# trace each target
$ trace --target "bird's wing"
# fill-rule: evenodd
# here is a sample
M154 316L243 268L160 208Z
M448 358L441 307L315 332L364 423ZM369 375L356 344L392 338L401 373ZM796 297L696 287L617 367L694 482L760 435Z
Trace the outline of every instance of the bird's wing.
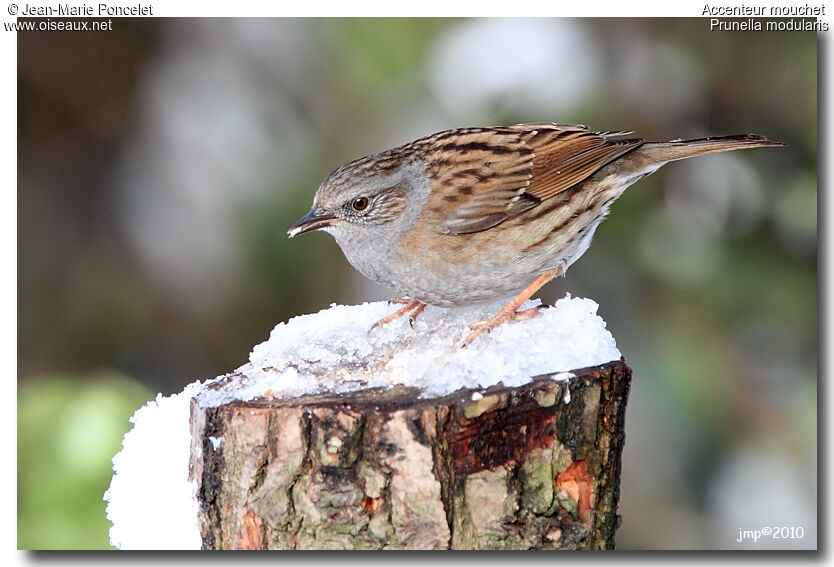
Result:
M609 136L623 135L629 132L591 132L586 126L567 124L525 124L504 128L473 128L447 131L426 139L426 161L433 189L423 209L426 220L446 234L459 234L483 231L550 199L589 177L606 164L641 145L643 140L610 140Z

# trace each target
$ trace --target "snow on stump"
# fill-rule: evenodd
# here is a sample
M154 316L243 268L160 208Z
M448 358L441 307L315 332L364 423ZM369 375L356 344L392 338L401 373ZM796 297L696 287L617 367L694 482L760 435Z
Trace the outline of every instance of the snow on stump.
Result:
M593 301L568 297L541 311L541 317L504 325L461 349L470 324L498 310L500 304L461 309L429 308L410 326L406 318L368 332L372 324L392 310L385 302L353 306L338 306L277 325L269 340L255 348L248 363L233 373L203 384L190 403L191 458L189 472L195 491L199 536L206 549L613 549L616 526L625 410L631 375Z

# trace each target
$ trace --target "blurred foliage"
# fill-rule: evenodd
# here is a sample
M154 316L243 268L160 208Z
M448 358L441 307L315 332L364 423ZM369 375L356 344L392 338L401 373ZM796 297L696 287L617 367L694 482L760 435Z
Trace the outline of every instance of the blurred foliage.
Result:
M46 375L34 377L20 385L18 401L18 549L109 549L108 522L105 517L105 503L102 498L112 475L111 458L121 447L121 439L130 427L129 418L137 408L153 397L145 387L121 373L100 371L84 375Z
M594 298L635 375L628 411L619 548L729 548L740 522L765 519L789 497L798 501L808 537L802 547L815 538L817 358L817 36L809 33L711 33L706 19L644 19L533 20L513 19L119 20L108 34L34 33L18 34L19 142L19 310L21 546L96 547L107 544L101 497L126 416L149 396L125 378L102 379L89 368L115 368L168 395L196 378L212 377L237 367L278 321L335 303L354 303L389 296L354 272L330 237L320 233L288 241L285 229L309 208L315 189L331 170L348 161L444 128L530 121L581 122L597 129L634 129L641 138L658 139L752 132L785 142L787 147L705 157L670 165L631 188L614 206L587 254L540 294L551 302L567 293ZM754 485L738 455L766 469L775 461L801 481L802 493L742 494L744 505L731 504L721 488ZM79 413L78 400L99 395L123 401L84 409L123 423L101 429L101 439L58 418ZM68 437L89 439L84 465L55 467ZM76 474L59 486L53 479L55 469ZM43 375L62 375L53 391Z

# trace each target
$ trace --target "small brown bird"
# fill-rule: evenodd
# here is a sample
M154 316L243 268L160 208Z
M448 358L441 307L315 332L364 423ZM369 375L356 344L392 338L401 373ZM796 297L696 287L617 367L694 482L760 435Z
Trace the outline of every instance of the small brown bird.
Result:
M509 320L537 316L538 310L516 310L549 280L561 274L588 249L595 231L613 203L627 187L671 161L719 151L784 145L753 134L650 143L638 138L616 139L633 132L592 132L584 125L543 123L500 127L476 127L443 131L384 152L356 160L332 172L316 191L312 209L288 230L289 237L320 229L332 234L350 263L368 278L392 288L409 299L395 299L405 306L377 323L382 325L409 312L411 321L428 305L457 306L513 297L494 317L475 323L465 343Z

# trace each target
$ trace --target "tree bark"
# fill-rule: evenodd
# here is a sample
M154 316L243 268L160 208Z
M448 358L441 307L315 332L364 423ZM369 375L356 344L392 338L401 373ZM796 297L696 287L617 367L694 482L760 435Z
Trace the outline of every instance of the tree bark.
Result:
M205 549L612 549L619 519L617 512L625 411L632 371L622 360L573 372L575 377L557 381L546 375L517 388L492 387L479 394L467 389L439 399L419 399L417 391L401 388L279 400L262 399L201 409L192 399L192 474L198 483L199 519Z

